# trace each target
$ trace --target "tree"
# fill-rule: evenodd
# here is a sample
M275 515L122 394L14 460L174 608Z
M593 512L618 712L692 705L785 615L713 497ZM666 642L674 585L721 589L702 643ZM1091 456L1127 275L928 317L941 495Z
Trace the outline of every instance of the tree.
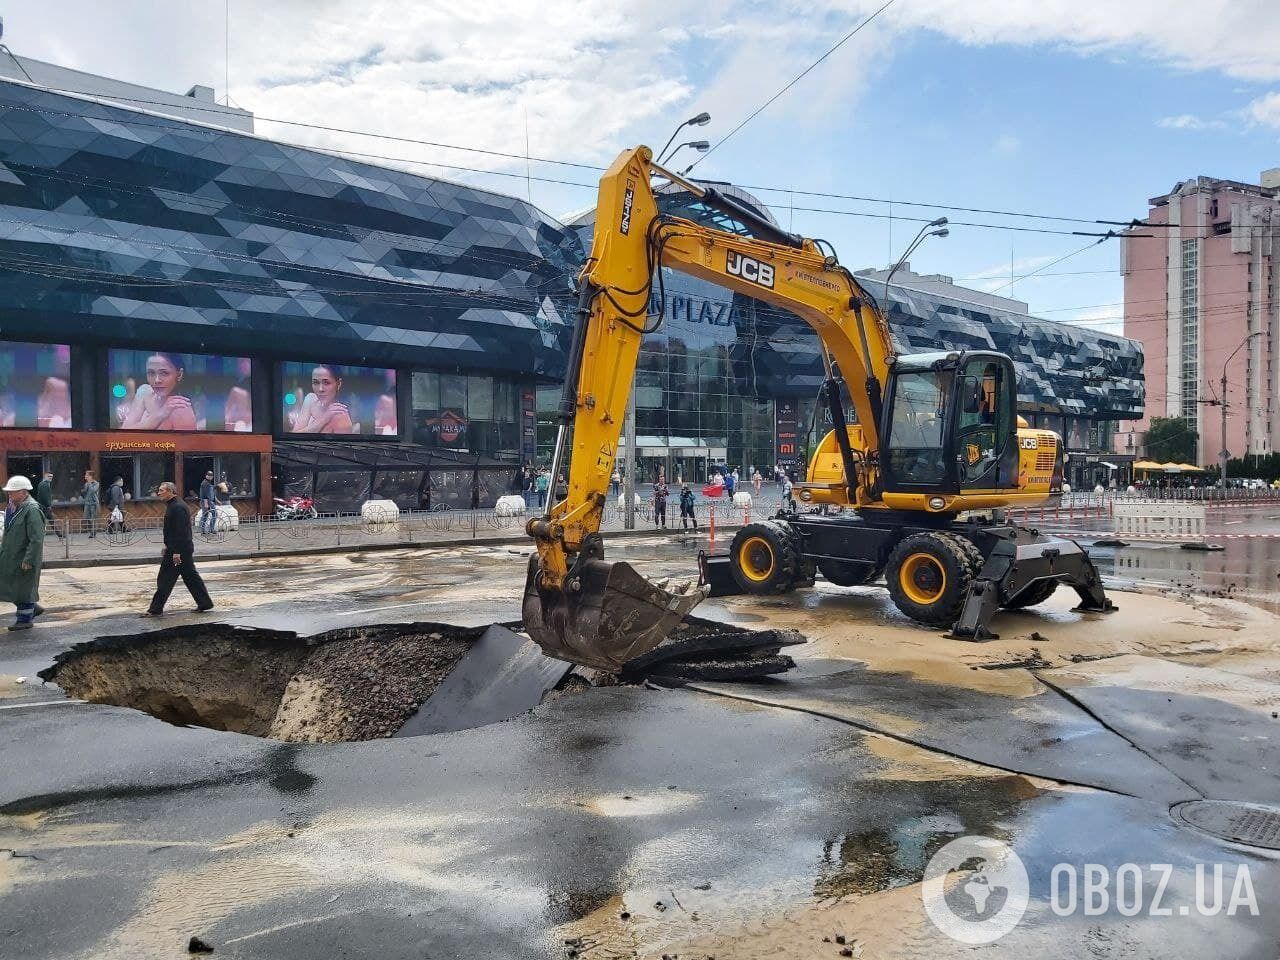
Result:
M1147 457L1160 462L1194 463L1197 455L1198 435L1186 418L1178 417L1169 418L1153 417L1147 430L1144 444Z

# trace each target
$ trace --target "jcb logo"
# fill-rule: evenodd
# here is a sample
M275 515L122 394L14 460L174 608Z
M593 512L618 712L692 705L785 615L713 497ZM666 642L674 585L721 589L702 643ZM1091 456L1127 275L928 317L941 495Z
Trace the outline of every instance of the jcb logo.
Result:
M733 276L739 276L748 281L770 289L774 287L775 270L773 266L729 249L727 253L726 268L726 273Z
M624 194L620 224L620 232L624 235L628 235L631 225L634 200L634 184L628 181Z
M1025 437L1021 439L1021 448L1027 450L1034 450L1038 449L1038 438L1034 437Z

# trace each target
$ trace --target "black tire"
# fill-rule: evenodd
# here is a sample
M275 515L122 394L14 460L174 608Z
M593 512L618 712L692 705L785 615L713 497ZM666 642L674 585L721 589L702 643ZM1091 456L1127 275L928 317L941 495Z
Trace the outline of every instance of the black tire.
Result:
M912 619L933 626L949 626L957 620L975 575L970 554L951 534L929 532L914 534L901 541L893 550L886 565L886 578L889 592L897 608Z
M977 577L985 563L985 557L981 551L975 543L962 535L954 533L947 535L964 552L974 577Z
M801 577L802 569L798 538L786 523L770 520L746 525L736 533L730 547L730 566L734 579L745 592L760 595L781 594L791 589Z
M1057 589L1059 581L1053 580L1043 580L1032 583L1002 605L1008 609L1020 609L1035 606L1047 600Z
M883 567L830 559L818 560L818 569L826 580L839 586L846 587L860 586L872 583L883 573Z

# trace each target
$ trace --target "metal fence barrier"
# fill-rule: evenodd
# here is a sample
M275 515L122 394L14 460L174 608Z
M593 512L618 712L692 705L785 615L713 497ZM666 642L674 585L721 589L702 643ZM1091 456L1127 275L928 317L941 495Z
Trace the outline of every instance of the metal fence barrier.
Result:
M303 550L378 544L428 545L436 541L503 539L522 534L527 519L541 512L535 507L515 516L494 508L471 510L403 510L391 517L363 518L358 512L324 513L309 519L279 520L270 516L238 518L233 528L203 534L193 516L193 537L198 554L286 553ZM163 547L163 517L130 518L127 514L123 523L111 523L104 519L58 519L47 524L45 559L86 559L127 555L147 559L158 554ZM712 527L731 528L775 514L781 503L781 497L762 497L750 506L734 506L728 499L717 501L701 499L694 504L694 519L699 533L707 533ZM659 531L652 499L647 499L636 509L636 531ZM602 531L606 533L624 530L624 511L612 500L603 511ZM666 533L682 529L678 498L673 496L666 503Z

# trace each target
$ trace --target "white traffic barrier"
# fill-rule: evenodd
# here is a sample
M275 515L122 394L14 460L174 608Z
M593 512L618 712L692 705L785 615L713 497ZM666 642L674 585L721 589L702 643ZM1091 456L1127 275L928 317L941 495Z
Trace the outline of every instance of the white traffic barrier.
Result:
M375 499L364 502L361 507L361 517L363 522L368 525L387 526L398 526L400 511L398 507L393 501L386 499Z
M232 504L219 504L216 509L216 514L214 522L214 528L216 532L228 532L238 530L240 519L238 513Z
M516 494L510 494L499 497L495 506L495 515L504 517L522 515L527 511L527 505L523 496Z
M1115 533L1119 536L1140 539L1145 537L1160 538L1170 537L1203 538L1205 534L1206 508L1205 503L1144 500L1116 500L1114 504Z
M744 492L736 492L733 496L733 507L745 509L750 507L752 503L752 498L750 493Z

